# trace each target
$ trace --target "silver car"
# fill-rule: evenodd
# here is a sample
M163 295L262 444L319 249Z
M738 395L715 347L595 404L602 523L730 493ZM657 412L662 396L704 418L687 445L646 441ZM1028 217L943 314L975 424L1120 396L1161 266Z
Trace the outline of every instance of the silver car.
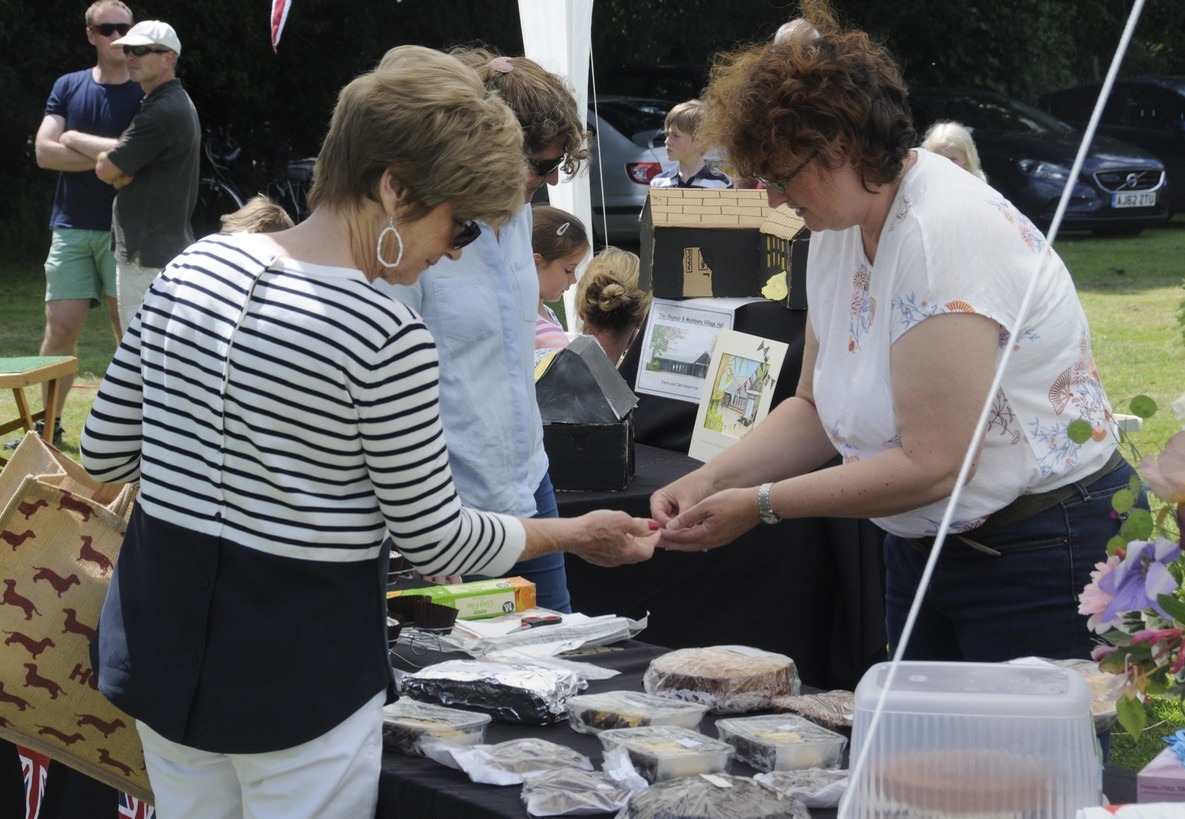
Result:
M588 104L588 126L592 135L590 181L594 234L599 243L638 243L640 234L639 216L646 200L650 179L677 164L666 158L663 125L671 103L664 100L621 96L602 96Z

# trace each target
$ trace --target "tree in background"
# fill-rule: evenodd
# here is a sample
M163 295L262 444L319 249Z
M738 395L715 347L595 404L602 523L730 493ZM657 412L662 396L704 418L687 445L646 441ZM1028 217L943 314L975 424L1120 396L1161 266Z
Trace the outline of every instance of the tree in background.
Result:
M339 89L354 76L371 68L389 47L410 42L436 47L483 41L506 53L522 53L516 0L354 0L294 0L278 53L271 51L268 0L128 0L139 19L164 19L177 29L184 48L178 71L205 125L229 125L255 166L255 185L262 188L268 173L287 158L315 154ZM1099 79L1108 68L1132 0L903 0L890 4L874 0L832 0L842 18L884 40L903 65L910 85L981 86L1033 101L1039 92ZM0 0L8 25L0 27L0 48L10 58L0 65L0 94L5 110L0 119L0 187L0 247L4 256L38 262L48 244L47 224L54 178L35 166L32 141L55 77L89 63L82 16L89 0ZM733 0L595 0L592 39L598 92L625 90L617 65L662 63L690 67L691 85L652 86L653 92L681 99L696 91L713 54L744 42L771 37L780 24L798 13L798 4ZM1185 4L1177 0L1149 0L1122 73L1185 74Z

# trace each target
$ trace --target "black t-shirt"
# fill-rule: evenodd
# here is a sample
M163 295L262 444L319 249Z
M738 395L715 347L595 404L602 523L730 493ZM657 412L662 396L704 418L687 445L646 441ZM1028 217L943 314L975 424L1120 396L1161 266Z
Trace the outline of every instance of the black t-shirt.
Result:
M163 267L194 241L190 221L197 200L200 152L200 129L197 111L178 79L161 84L146 97L128 132L107 157L125 174L135 178L132 183L119 190L115 201L112 224L113 246L117 260L153 268Z

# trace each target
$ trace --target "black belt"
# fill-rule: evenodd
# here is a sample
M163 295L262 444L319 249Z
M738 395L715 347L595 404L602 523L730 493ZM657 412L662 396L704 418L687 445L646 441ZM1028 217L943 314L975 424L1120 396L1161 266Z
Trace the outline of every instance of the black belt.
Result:
M1010 526L1028 519L1080 494L1080 487L1089 487L1119 466L1124 459L1117 448L1103 466L1083 479L1042 493L1020 495L1009 504L992 514L978 528L951 535L971 548L993 556L999 556L1000 552L971 539L968 535L980 537L988 536ZM934 544L935 535L915 538L904 538L913 548L927 554Z

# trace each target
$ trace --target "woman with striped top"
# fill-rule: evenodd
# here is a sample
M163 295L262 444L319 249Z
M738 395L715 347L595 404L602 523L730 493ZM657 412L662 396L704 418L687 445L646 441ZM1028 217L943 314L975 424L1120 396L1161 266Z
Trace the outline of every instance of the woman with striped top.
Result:
M84 466L101 481L140 481L139 495L91 650L100 690L136 720L161 816L371 816L377 800L382 706L393 689L385 634L386 533L424 575L501 574L520 559L566 549L602 566L644 560L653 552L649 522L604 511L569 520L525 520L463 509L454 490L439 417L437 356L432 338L415 312L371 287L376 279L407 284L442 257L457 259L479 229L474 219L500 224L520 210L525 173L521 132L512 112L459 60L429 49L404 45L342 91L317 163L309 219L287 232L208 237L187 249L157 276L104 378L81 441Z

